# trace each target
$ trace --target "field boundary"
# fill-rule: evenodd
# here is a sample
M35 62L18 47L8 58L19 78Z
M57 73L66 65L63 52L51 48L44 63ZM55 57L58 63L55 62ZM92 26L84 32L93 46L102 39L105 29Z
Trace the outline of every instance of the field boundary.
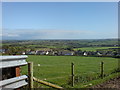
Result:
M107 63L107 61L104 61L107 60L115 60L113 59L107 59L103 60L105 59L104 58L94 62L97 64L90 64L93 62L91 60L94 60L94 58L87 58L86 61L83 59L85 58L80 58L77 57L72 59L70 58L66 58L65 60L69 60L70 59L70 61L68 62L66 61L68 65L69 63L69 67L65 66L66 67L60 66L62 67L58 67L60 71L57 71L57 67L55 65L55 71L54 68L50 68L46 67L44 71L44 67L40 67L36 68L36 66L33 71L34 71L34 73L33 77L34 77L38 80L42 80L44 83L44 81L49 83L54 84L59 86L59 85L64 88L76 88L76 86L76 85L80 85L78 86L77 87L78 88L84 87L81 85L84 84L84 85L92 81L96 81L94 80L99 79L100 81L106 77L107 77L111 74L118 72L118 70L116 66L114 67L114 71L113 68L110 68L109 73L106 69L106 67L110 67L109 65L112 61ZM37 59L37 58L38 57L34 58L28 61L38 60L35 62L34 63L33 67L37 65L40 66L44 65L42 64L47 64L48 62L45 57L43 58L41 58ZM44 87L50 88L51 86L43 84L38 82L33 79L32 78L33 82L33 86L34 86L38 88L46 88ZM60 58L58 57L56 58L50 58L50 62L51 64L50 63L51 67L53 65L59 64L58 63L56 59ZM82 66L83 61L86 62L91 61L89 64L90 65L92 65L92 68L89 67L91 66L86 66ZM86 71L88 68L89 72L88 70L89 75L86 74L88 73L85 73L81 70L85 67L85 69ZM64 75L60 74L57 74L62 72L62 70L67 72L67 74L62 74ZM65 58L61 58L60 64L61 63L62 63L64 59ZM97 68L93 68L93 66L93 65L97 65L95 67ZM47 70L52 72L53 73L47 72L47 71ZM67 75L66 77L68 78L64 78L65 75ZM81 62L79 62L79 58L81 60ZM52 62L53 59L56 62ZM51 79L51 80L47 80L47 78ZM74 63L74 67L72 67L73 65ZM53 71L53 72L51 71L52 69ZM55 80L52 80L53 78ZM92 70L93 72L90 71ZM77 63L78 61L79 63ZM116 65L116 63L114 64ZM50 74L50 78L49 76ZM93 83L92 85L94 85ZM116 61L117 63L117 60ZM38 62L39 61L41 62ZM37 64L38 63L40 64ZM62 78L64 79L61 79Z
M29 89L33 88L33 81L36 81L37 82L45 85L48 86L59 89L63 89L64 88L57 85L51 83L38 79L33 76L33 62L29 62L28 65L28 69L29 83Z
M80 88L94 88L96 86L111 80L112 79L117 78L115 77L120 77L120 72L116 73L110 75L106 77L103 78L105 79L100 78L89 82L85 84L79 84L83 87ZM77 88L76 85L75 88Z

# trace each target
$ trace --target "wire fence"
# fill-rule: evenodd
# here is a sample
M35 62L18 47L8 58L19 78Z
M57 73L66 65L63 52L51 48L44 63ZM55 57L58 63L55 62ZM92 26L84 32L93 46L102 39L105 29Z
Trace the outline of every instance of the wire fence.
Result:
M90 81L100 79L100 78L103 79L103 78L108 76L114 73L119 72L120 72L120 69L116 68L115 68L111 71L105 72L104 69L104 62L101 62L99 66L99 71L97 72L91 71L90 73L90 70L88 74L88 72L80 73L75 72L77 71L74 67L73 69L73 65L63 64L58 65L62 67L64 66L68 66L70 67L69 69L69 73L64 72L64 70L60 72L59 69L56 73L55 71L54 74L56 76L48 77L49 76L42 78L40 77L42 76L36 77L41 79L39 80L42 80L57 84L62 86L69 85L73 86L74 88L74 84L81 83L86 83ZM54 66L52 65L48 65L34 64L34 71L36 67L42 68L47 67L48 69L48 67L50 68ZM34 87L39 87L37 88L42 87L40 88L44 87L44 85L41 85L36 82L34 83ZM45 89L47 87L49 86L45 86ZM46 71L49 72L53 72L51 71ZM44 75L46 74L44 73L43 73ZM61 75L64 74L66 75ZM64 83L61 82L63 81ZM41 73L42 75L42 72Z

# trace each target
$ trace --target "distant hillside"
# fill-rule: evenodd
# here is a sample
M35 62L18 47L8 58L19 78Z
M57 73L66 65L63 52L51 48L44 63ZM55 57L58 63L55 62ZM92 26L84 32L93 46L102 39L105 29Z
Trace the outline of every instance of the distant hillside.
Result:
M38 46L39 47L58 47L56 48L60 47L64 48L65 47L71 47L75 48L84 47L99 46L111 46L118 45L118 39L83 39L85 40L81 39L83 40L3 40L3 45L8 45L19 46L23 45L21 46L26 45L28 45L36 47Z

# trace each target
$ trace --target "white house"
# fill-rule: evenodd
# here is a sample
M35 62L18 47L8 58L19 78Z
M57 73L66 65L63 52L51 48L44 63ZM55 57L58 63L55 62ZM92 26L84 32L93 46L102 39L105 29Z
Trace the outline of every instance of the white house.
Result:
M102 54L98 52L97 55L101 56Z
M47 55L50 53L47 51L46 54Z
M23 55L25 55L25 52L22 52Z
M87 53L85 51L83 55L86 56L87 56Z

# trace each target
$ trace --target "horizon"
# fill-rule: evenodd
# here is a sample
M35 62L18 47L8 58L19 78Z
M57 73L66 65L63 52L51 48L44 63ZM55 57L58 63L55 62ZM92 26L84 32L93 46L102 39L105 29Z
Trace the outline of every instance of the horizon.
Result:
M118 10L117 12L118 7L118 3L116 2L37 2L39 3L31 2L3 2L2 7L2 14L3 20L2 18L3 26L2 39L5 40L23 40L50 39L62 39L66 40L71 39L99 39L114 38L118 38L118 21L117 23L118 17Z
M7 40L8 39L3 39L3 41L25 41L29 40L27 41L32 40L30 41L39 40L119 40L119 38L107 38L105 39L25 39L21 40L23 39L19 40L15 40L11 39L13 40L9 39Z

